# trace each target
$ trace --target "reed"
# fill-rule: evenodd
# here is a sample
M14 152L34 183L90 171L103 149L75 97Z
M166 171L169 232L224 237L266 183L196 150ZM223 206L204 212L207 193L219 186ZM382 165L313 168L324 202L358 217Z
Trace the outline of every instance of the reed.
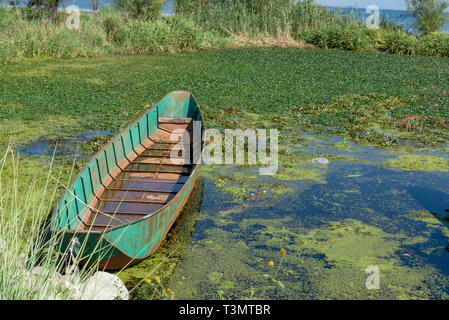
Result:
M140 20L130 20L116 32L116 40L123 45L125 51L130 52L142 53L161 52L173 52L185 50L198 50L219 47L222 42L209 31L204 31L193 22L181 17L167 17L163 19L142 21Z
M199 6L190 6L186 9L180 11L179 14L193 21L208 30L212 30L226 36L240 34L258 35L263 34L271 36L277 36L281 34L296 33L300 30L312 28L325 25L332 25L336 23L344 23L348 20L337 13L333 13L324 7L308 0L295 3L287 1L263 1L266 6L259 6L251 5L252 1L234 0L225 0L218 2L208 2Z
M310 0L292 2L285 0L256 0L250 1L234 0L188 2L177 0L180 5L176 17L151 16L144 19L136 18L133 12L122 11L113 7L104 7L95 15L81 14L80 28L76 30L67 29L65 23L68 16L65 12L57 12L54 23L48 24L44 18L37 16L33 8L20 8L0 7L0 29L5 30L0 35L0 64L18 61L28 58L71 58L79 56L95 56L107 53L145 53L194 51L227 47L256 46L303 46L308 44L323 48L334 48L353 51L374 51L391 53L448 56L447 37L445 33L435 33L419 36L410 34L396 26L383 22L380 30L369 30L363 24L363 19L357 16L356 12L343 14L340 10L331 10Z
M43 185L36 176L26 181L20 177L23 169L12 149L8 147L0 161L0 228L0 259L2 267L0 271L0 299L4 300L19 299L27 300L58 299L64 299L69 297L71 293L69 289L64 288L60 274L64 268L64 261L61 257L58 246L60 235L48 236L48 231L45 227L48 210L58 189L50 181L51 167ZM35 267L39 264L43 271L37 274ZM84 278L88 274L84 272L79 277ZM26 192L23 191L26 185Z
M54 223L49 211L56 202L56 197L60 192L60 187L67 184L61 180L62 174L54 169L52 161L45 177L37 174L30 179L22 160L18 160L18 154L9 145L0 160L0 264L0 300L52 300L81 299L95 299L97 294L101 289L100 284L94 283L96 287L94 293L82 284L99 269L98 260L93 260L95 252L105 252L98 246L90 256L86 256L83 249L86 244L73 242L67 247L63 247L63 232L49 230ZM73 165L68 181L75 174ZM77 265L81 260L86 262L79 269ZM148 271L151 275L158 267Z
M21 60L25 58L69 58L79 56L95 55L106 52L108 48L105 33L94 17L87 19L82 19L81 23L83 27L78 30L71 30L66 28L65 23L65 13L58 13L58 18L56 24L47 25L45 20L38 18L34 19L29 17L28 10L17 8L4 8L0 7L0 28L6 32L0 32L0 62L9 62Z

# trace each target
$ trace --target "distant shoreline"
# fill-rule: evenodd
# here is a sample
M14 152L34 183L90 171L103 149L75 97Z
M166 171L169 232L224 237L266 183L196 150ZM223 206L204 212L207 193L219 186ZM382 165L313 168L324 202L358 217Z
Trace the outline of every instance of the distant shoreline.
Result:
M381 15L388 15L388 22L403 24L404 30L409 30L412 26L413 21L413 17L405 17L407 10L389 9L380 9ZM67 0L59 10L66 10L67 6L74 5L78 6L81 11L88 13L92 11L89 5L89 0ZM366 15L366 8L362 8L347 6L335 7L337 6L324 6L332 10L339 10L348 11L349 14L352 10L361 17ZM174 0L167 0L162 9L162 15L166 16L175 14L175 5ZM112 5L111 1L100 1L100 8L108 5ZM442 32L449 33L449 23L443 27ZM9 5L3 4L7 6Z

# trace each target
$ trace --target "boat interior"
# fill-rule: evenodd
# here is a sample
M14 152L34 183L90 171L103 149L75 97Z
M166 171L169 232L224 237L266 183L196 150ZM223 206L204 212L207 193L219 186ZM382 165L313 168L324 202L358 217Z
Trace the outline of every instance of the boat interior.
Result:
M116 172L111 172L108 180L97 194L88 213L81 225L81 229L85 229L101 231L139 220L159 210L171 201L181 189L194 168L193 159L193 118L175 118L159 117L158 122L158 128L154 134L137 149L132 156L128 156ZM172 152L176 152L175 158L171 157ZM187 134L189 139L182 138Z

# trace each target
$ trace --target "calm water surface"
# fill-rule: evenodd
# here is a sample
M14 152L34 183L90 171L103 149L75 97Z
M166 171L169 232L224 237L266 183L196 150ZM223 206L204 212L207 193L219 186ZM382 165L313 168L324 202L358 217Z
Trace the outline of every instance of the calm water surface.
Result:
M337 137L319 141L310 136L310 143L297 148L298 155L307 158L309 154L331 158L329 166L318 165L307 161L297 167L299 171L288 180L257 175L257 169L234 166L203 168L204 190L201 211L190 245L172 280L171 287L179 299L237 299L250 298L273 299L381 299L448 298L449 268L449 252L444 248L448 245L449 189L449 173L445 171L418 172L387 168L384 163L398 155L372 147L359 146L352 143L344 150L334 147L334 143L343 140ZM378 266L380 273L380 289L368 290L366 286L367 266ZM285 248L287 254L281 255L281 248ZM273 260L274 266L268 264Z
M258 167L224 166L201 166L201 177L204 183L200 209L190 242L171 280L170 286L178 299L381 299L449 299L449 253L446 249L449 237L449 171L422 171L403 170L386 165L406 153L395 153L370 146L361 146L338 137L320 137L304 134L297 145L281 144L279 174L272 176L259 176ZM55 155L73 157L74 144L89 140L94 136L112 134L108 131L83 132L79 137L60 141ZM42 139L18 149L21 153L34 156L52 156L54 148L53 142ZM380 289L367 290L367 270L371 265L379 269ZM312 164L313 157L326 157L331 161L328 165ZM421 155L443 157L449 162L448 152L440 151ZM287 168L281 165L294 163Z

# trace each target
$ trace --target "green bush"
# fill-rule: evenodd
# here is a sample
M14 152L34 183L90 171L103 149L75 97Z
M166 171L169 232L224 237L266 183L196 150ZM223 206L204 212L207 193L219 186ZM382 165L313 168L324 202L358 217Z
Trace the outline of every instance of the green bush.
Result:
M200 27L196 26L193 21L175 17L168 17L166 21L170 24L170 27L172 35L171 36L175 39L177 49L202 49L208 47L212 47L214 44L214 37L212 33L203 31Z
M196 26L194 22L180 17L166 17L162 19L144 21L140 20L131 20L122 28L118 37L119 42L123 43L127 49L137 53L166 52L171 52L188 49L195 50L216 47L221 42L211 32L205 31L201 28Z
M362 28L356 25L340 25L330 26L330 25L299 32L298 37L306 42L322 48L335 48L353 51L367 51L372 48L369 37L364 32Z
M44 20L36 19L29 21L21 14L13 14L14 10L9 10L0 8L0 24L7 31L0 34L0 63L3 63L33 57L69 58L71 57L93 55L103 52L108 45L105 34L101 27L94 18L82 19L79 30L70 30L65 27L65 19L60 18L64 22L58 25L54 24L46 25ZM11 15L5 14L9 12L13 13Z
M449 34L445 33L435 32L437 33L431 33L418 38L417 45L417 54L422 55L432 56L449 57Z
M0 8L0 25L5 32L0 33L0 63L15 61L25 58L36 57L65 58L80 56L94 55L110 51L114 48L121 52L149 53L154 52L173 52L183 50L196 50L220 47L226 42L224 38L215 35L210 31L206 31L191 20L181 17L171 16L145 20L129 18L127 14L123 15L117 10L109 9L101 10L99 14L95 16L82 15L80 29L76 30L66 29L64 12L60 12L56 23L46 25L45 19L28 19L20 10Z
M101 8L99 13L97 14L97 18L101 21L101 25L106 35L107 40L111 42L120 42L120 30L125 24L126 19L123 15L119 13L116 9L111 7L106 6Z
M154 21L131 20L121 29L118 37L119 41L125 45L127 49L129 49L137 53L144 53L162 51L166 50L171 47L170 40L170 29L168 25L160 20Z
M376 49L383 52L394 54L416 54L416 48L417 40L415 36L408 33L402 30L383 30L381 33L381 38L377 45Z

